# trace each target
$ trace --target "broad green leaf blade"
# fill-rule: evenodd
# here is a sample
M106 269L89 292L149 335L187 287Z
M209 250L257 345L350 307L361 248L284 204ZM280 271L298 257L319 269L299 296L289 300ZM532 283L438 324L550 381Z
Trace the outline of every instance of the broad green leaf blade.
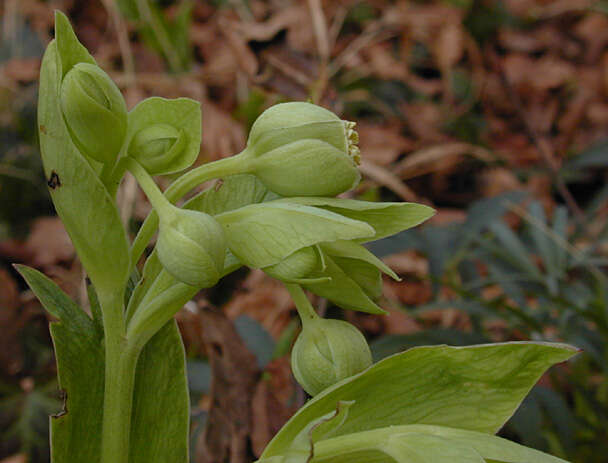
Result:
M397 426L395 432L400 432L401 429L411 432L422 433L441 437L468 445L475 449L483 458L499 461L506 463L567 463L565 460L525 446L516 443L500 437L484 433L440 426L415 425L411 426Z
M43 59L41 71L39 97L38 117L41 151L45 173L50 189L51 196L57 212L68 232L86 271L99 292L110 292L124 286L128 277L129 251L126 235L114 202L88 162L84 159L71 140L63 119L58 98L59 87L58 74L61 65L57 53L57 41L53 41L48 47Z
M189 397L187 385L184 348L175 320L170 320L147 344L138 360L136 380L135 384L130 446L130 463L148 463L159 462L188 463L189 405Z
M330 277L331 281L327 282L302 284L305 288L318 295L326 298L342 308L376 314L382 314L387 313L368 297L368 296L359 285L342 270L329 256L325 256L326 267L323 272L317 272L310 275L311 278L322 277Z
M138 103L128 115L127 147L137 132L157 124L165 124L182 131L186 139L184 148L180 152L170 163L163 163L162 167L150 172L152 174L168 174L181 171L191 166L199 155L202 131L200 102L187 98L167 99L159 97L150 97Z
M293 416L268 445L262 456L269 457L283 454L289 447L292 440L309 422L331 411L339 400L354 400L347 419L336 434L341 435L394 425L423 424L452 427L493 434L506 422L544 371L552 365L566 360L577 352L576 348L561 344L520 342L462 347L439 346L414 348L402 353L386 358L359 374L340 382L313 398Z
M398 434L391 436L385 444L381 446L387 454L392 456L398 463L486 463L476 450L469 446L459 442L435 436L418 433L407 433L405 434Z
M51 458L54 463L94 463L99 461L101 438L104 382L104 368L103 333L95 327L94 323L81 308L76 305L55 283L36 270L23 266L16 266L18 270L49 313L58 318L59 322L52 323L50 328L56 355L59 386L65 393L65 410L51 418Z
M317 206L350 218L367 223L373 227L376 232L373 236L358 240L362 242L374 241L394 234L418 225L434 215L435 210L428 206L414 203L371 202L355 200L335 198L307 197L281 199L281 201L311 206Z
M489 434L446 427L423 425L402 425L354 433L324 440L315 441L315 463L328 461L339 462L350 453L351 458L359 452L376 448L381 449L387 454L393 456L395 461L416 462L483 462L485 459L507 463L568 463L561 459L550 455ZM355 458L347 461L365 461Z
M254 204L215 216L224 229L230 249L235 256L251 267L260 268L275 264L299 249L326 241L345 240L359 238L373 235L374 231L368 224L339 215L322 209L277 201Z

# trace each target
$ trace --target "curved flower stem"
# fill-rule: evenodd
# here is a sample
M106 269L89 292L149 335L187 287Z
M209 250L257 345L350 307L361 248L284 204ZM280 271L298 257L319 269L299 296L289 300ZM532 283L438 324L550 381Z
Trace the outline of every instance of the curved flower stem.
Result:
M238 174L247 173L249 166L244 155L246 151L245 152L200 166L188 172L174 181L164 194L165 198L172 203L176 202L189 191L200 184L212 179L234 175ZM132 245L131 252L131 269L134 268L148 243L152 237L158 225L159 218L156 212L152 211L146 219L140 229Z
M285 284L285 285L291 296L296 306L299 315L303 325L304 325L310 321L319 318L319 316L314 309L306 295L300 286L296 284Z
M135 160L131 158L126 158L126 165L128 169L133 175L148 198L157 214L170 214L171 205L156 184L148 172Z

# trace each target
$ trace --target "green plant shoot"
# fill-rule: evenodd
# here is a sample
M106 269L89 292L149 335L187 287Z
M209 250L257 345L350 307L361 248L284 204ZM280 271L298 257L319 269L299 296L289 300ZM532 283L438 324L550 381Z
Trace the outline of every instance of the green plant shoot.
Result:
M245 150L237 155L194 168L175 179L164 193L157 186L152 175L183 172L197 159L201 138L201 111L199 103L188 99L148 98L128 113L121 92L80 43L63 13L57 13L54 41L49 44L42 63L38 115L41 153L52 199L90 280L91 317L42 273L20 265L18 269L55 321L51 324L60 386L66 397L64 410L51 418L51 449L53 463L186 463L188 459L189 407L184 350L173 315L202 288L210 287L242 265L260 269L288 286L304 327L293 348L292 366L296 379L313 398L278 432L259 462L463 462L555 463L564 461L494 436L546 369L573 356L578 350L566 345L541 343L513 343L455 348L444 346L415 348L374 364L364 335L344 321L323 319L316 314L303 289L325 297L341 308L380 314L381 274L399 277L363 245L425 222L435 211L427 206L409 203L375 203L334 197L355 187L359 181L357 135L352 122L345 122L326 109L307 103L286 103L269 108L254 124ZM123 227L115 199L124 172L131 171L154 208L131 243ZM220 189L206 189L179 207L174 204L194 188L216 177L224 180ZM158 228L159 236L142 269L137 265ZM138 281L133 290L128 290L128 279Z

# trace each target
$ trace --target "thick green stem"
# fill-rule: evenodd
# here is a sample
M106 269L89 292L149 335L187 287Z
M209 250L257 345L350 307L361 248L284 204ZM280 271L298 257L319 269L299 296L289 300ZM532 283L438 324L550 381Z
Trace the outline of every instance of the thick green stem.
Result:
M125 346L122 342L120 347L112 347L106 350L106 363L105 372L106 376L104 396L104 410L102 436L102 454L101 463L128 463L129 457L129 444L135 374L139 350L120 349Z
M285 285L291 296L296 306L299 315L303 325L304 325L310 321L319 318L318 314L315 311L306 295L300 286L296 284L285 284Z
M127 344L122 291L111 294L98 294L103 313L105 354L105 380L102 434L102 448L101 463L128 463L131 416L135 371L139 350L127 349Z
M188 172L176 180L165 192L166 199L172 203L176 202L193 188L209 180L248 172L249 164L244 156L246 150L238 155L233 156L200 166ZM158 226L159 218L156 212L152 211L146 219L139 231L133 243L131 250L132 268L134 268L155 231Z

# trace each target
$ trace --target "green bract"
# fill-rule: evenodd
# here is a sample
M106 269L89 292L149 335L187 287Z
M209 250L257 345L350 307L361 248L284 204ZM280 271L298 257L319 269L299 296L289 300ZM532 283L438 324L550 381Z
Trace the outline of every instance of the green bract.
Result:
M217 283L223 271L226 252L226 242L222 228L214 218L202 212L181 209L173 207L172 213L162 212L157 249L159 259L165 269L178 280L192 286L201 287L209 287Z
M303 323L303 328L294 345L291 357L291 364L294 376L307 393L314 396L323 390L342 380L362 371L371 365L372 359L369 347L363 335L352 325L344 321L330 319L314 318Z
M105 72L96 65L82 62L77 64L68 71L61 84L61 105L64 117L75 144L82 153L97 161L104 163L110 163L115 160L123 144L127 128L127 114L125 102L118 88Z
M249 136L247 148L244 153L250 166L249 171L253 173L272 191L284 196L333 196L353 188L358 184L360 177L357 167L359 160L359 151L356 145L358 139L352 123L340 120L335 114L321 107L308 103L294 102L275 105L264 112L254 123Z

